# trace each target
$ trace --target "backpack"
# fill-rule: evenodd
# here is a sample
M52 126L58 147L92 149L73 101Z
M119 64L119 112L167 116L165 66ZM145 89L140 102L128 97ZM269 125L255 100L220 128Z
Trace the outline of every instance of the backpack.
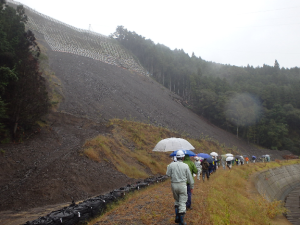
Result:
M209 166L208 162L206 161L207 162L203 162L202 165L202 169L204 170L208 170Z

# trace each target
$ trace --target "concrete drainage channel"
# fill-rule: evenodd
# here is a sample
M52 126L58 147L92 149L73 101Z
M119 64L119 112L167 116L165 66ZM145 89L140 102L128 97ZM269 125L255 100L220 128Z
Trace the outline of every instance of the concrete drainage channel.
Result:
M293 165L285 166L277 168L270 169L266 171L262 172L255 176L254 181L256 188L261 195L265 196L268 201L276 200L280 200L286 203L285 206L290 212L286 216L289 221L293 224L300 224L300 215L299 211L300 203L300 164L295 164ZM297 208L295 213L295 208Z
M102 214L106 209L109 204L116 201L127 193L135 191L148 186L152 184L164 181L169 177L167 176L159 176L157 177L150 177L141 182L116 189L109 193L102 195L97 196L79 203L79 204L72 203L70 206L62 208L61 210L54 211L48 214L47 216L41 217L35 220L26 222L25 225L66 225L83 224L87 221L93 218Z

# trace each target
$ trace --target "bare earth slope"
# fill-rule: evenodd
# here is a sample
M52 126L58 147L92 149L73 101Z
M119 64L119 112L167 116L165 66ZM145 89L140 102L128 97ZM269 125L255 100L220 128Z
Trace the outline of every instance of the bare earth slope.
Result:
M180 103L181 98L150 78L127 70L88 58L60 52L56 52L49 50L48 52L51 68L62 83L65 101L60 106L59 110L78 116L89 118L94 121L101 121L113 118L125 118L165 127L183 134L196 138L207 136L230 148L237 147L241 152L247 154L265 154L261 151L256 149L251 145L248 145L245 141L236 138L236 136L221 129L211 124L185 107ZM271 155L278 156L283 152L272 151Z
M216 127L208 123L179 103L180 97L171 92L150 78L127 70L104 63L87 58L66 53L49 51L50 66L62 83L65 101L60 105L59 110L77 116L90 118L94 121L101 121L113 118L125 118L166 127L172 130L187 134L193 137L200 137L201 133L229 146L236 146L243 151L251 148L242 141L237 140L235 136Z

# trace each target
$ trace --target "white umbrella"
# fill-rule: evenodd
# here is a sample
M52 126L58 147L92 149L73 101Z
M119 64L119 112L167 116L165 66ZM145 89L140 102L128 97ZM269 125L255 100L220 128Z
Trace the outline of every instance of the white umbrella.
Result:
M186 140L181 138L177 138L171 137L173 138L162 139L164 140L159 141L153 150L154 151L164 152L180 150L181 149L187 150L191 150L196 149Z
M213 156L218 156L218 153L215 152L211 152L210 155Z
M234 160L234 157L230 156L226 158L226 161L230 161Z
M233 154L229 153L227 153L226 156L229 157L233 157Z

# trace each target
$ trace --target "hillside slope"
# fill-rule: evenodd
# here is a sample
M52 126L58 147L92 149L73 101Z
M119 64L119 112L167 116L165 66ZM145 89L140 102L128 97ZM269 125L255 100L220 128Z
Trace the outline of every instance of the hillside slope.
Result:
M86 37L84 33L65 28L63 24L57 25L51 24L54 28L46 31L51 21L44 18L42 23L39 16L31 11L26 11L30 18L31 30L41 22L38 29L33 30L40 45L44 50L48 57L50 69L58 80L63 100L59 105L56 112L50 113L46 119L48 125L30 139L20 144L2 144L0 148L5 154L0 156L0 210L16 209L20 210L57 203L70 202L73 198L77 201L123 186L133 180L118 172L110 162L97 163L79 155L79 151L86 140L100 134L110 133L104 123L112 118L129 119L165 127L194 138L208 137L219 142L229 148L235 147L245 154L255 154L259 155L269 153L274 158L278 158L286 152L259 150L239 139L234 135L212 125L182 105L181 98L154 81L140 68L138 63L133 63L129 55L120 55L107 51L107 46L115 46L111 43L104 46L103 41L99 43L85 39L80 52L77 45L67 46L68 43L76 43L71 37L73 36L82 40ZM99 58L91 57L91 49L99 49ZM56 45L50 41L54 34L57 34ZM74 53L66 52L71 48L75 48ZM69 36L68 29L73 33ZM128 58L131 62L126 64ZM104 42L110 42L106 38ZM102 56L107 58L100 60ZM64 36L59 36L59 32ZM202 149L197 149L198 153Z

